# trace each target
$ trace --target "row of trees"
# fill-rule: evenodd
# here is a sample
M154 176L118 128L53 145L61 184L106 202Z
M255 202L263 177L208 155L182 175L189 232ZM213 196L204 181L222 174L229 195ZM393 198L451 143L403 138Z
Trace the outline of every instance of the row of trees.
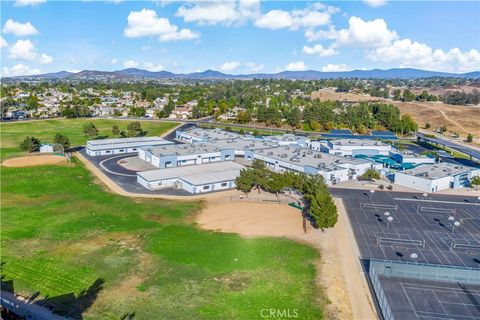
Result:
M448 92L443 95L442 100L444 102L449 104L460 105L467 105L469 104L476 105L480 103L480 91L478 90L473 90L471 93L455 91Z
M146 135L148 132L143 130L139 121L134 121L127 124L126 131L120 129L119 125L113 125L111 131L112 137L123 137L121 138L130 137L137 137ZM100 131L94 123L90 122L83 125L83 132L86 137L92 139L98 137L100 133Z
M399 109L395 106L390 104L372 103L361 103L357 105L350 105L339 102L315 100L310 106L305 107L303 111L296 107L286 108L276 107L278 108L260 106L256 111L256 115L257 121L270 125L274 124L278 126L282 125L284 119L287 124L293 127L299 128L303 127L308 130L318 131L325 130L330 130L336 128L349 128L363 134L370 130L390 130L399 133L405 133L417 131L418 127L416 123L410 115L400 115ZM247 111L245 113L241 112L237 117L237 122L242 123L249 122L254 115Z
M32 136L27 136L20 142L19 146L21 150L29 152L34 152L39 151L41 145L41 141L37 138ZM62 150L63 151L68 150L70 147L70 139L65 135L60 133L56 133L53 138L53 142L57 145L61 146Z
M274 193L278 193L283 189L289 188L297 190L302 193L304 201L304 213L313 219L314 226L321 228L326 228L333 227L336 223L338 218L337 209L329 192L321 176L317 175L313 175L301 174L290 172L279 173L273 172L266 168L263 162L255 159L251 168L243 169L236 180L237 189L242 191L247 194L255 188Z

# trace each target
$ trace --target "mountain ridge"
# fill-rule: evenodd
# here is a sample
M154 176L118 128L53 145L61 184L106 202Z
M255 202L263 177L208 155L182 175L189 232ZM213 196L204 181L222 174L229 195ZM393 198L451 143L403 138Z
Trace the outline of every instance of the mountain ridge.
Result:
M378 79L409 79L435 77L480 78L480 71L476 71L465 73L452 73L432 71L410 68L373 69L369 70L358 70L326 72L314 70L294 71L284 71L276 73L229 74L214 70L209 69L202 72L184 73L174 73L166 70L158 71L151 71L135 68L129 68L113 71L85 70L75 73L65 71L27 76L9 77L5 79L73 79L109 78L118 80L121 79L185 79L199 80L244 79L278 79L301 80L315 80L341 78Z

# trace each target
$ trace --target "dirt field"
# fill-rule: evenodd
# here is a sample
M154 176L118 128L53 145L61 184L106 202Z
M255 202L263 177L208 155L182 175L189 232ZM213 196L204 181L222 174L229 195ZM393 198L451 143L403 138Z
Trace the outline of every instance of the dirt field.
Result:
M67 163L67 159L62 156L54 155L37 155L33 156L28 156L13 158L4 161L1 165L8 167L25 167L45 165L59 164L63 163Z
M234 232L246 237L264 236L283 237L309 244L320 250L322 256L317 265L318 271L317 282L325 289L327 297L331 302L326 309L328 319L376 319L368 294L368 289L365 284L361 283L362 276L355 254L350 246L349 238L341 218L334 229L329 229L324 232L314 229L307 223L305 227L299 210L283 205L274 204L227 202L221 203L209 201L204 209L197 217L197 222L201 228L223 232Z
M457 132L463 137L470 133L477 137L480 137L480 106L461 106L430 102L413 102L407 103L394 101L387 99L372 97L363 94L347 93L341 93L330 90L322 90L312 93L312 99L319 98L322 100L333 100L355 102L369 101L372 102L383 102L395 105L399 108L402 114L411 114L420 127L424 127L427 122L431 124L431 130L442 126L446 126L448 132Z
M312 100L316 99L320 99L322 101L330 100L337 101L335 100L344 101L354 102L371 101L369 102L381 101L381 99L376 97L372 97L368 95L362 94L350 93L346 93L336 92L332 90L323 89L318 91L312 92L311 97Z

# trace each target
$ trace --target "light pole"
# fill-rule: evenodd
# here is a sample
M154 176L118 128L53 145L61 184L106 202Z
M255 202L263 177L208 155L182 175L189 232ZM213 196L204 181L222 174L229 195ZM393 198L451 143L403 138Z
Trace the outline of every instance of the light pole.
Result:
M417 260L418 256L416 253L412 253L410 256L410 257L415 263L416 264L417 264Z
M455 219L453 216L449 216L448 219L450 221L453 223Z
M453 224L452 229L452 233L456 232L455 231L455 227L459 227L460 226L460 222L459 221L455 221Z
M395 219L393 217L389 216L387 219L387 229L389 229L389 227L390 223Z
M373 195L375 192L375 190L371 189L370 192L370 200L372 200Z
M428 195L427 193L423 193L422 197L423 195L423 201L427 199Z

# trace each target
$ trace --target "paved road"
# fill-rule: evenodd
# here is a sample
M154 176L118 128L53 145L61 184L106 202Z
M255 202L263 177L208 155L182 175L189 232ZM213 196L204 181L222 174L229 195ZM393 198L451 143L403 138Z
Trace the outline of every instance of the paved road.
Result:
M444 146L449 148L467 155L478 160L480 160L480 151L448 140L440 138L436 138L427 137L425 134L421 133L417 133L417 137L422 140L432 143Z

